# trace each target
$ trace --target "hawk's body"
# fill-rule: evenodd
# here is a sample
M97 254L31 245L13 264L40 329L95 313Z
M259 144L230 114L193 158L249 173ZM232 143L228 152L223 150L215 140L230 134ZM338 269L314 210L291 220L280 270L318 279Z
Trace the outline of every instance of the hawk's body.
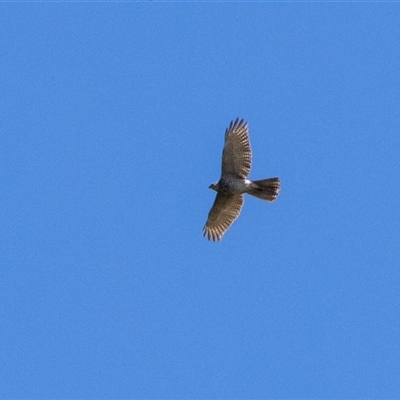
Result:
M222 160L221 177L219 181L210 185L210 188L218 192L213 205L209 213L207 221L203 229L205 235L210 240L220 240L222 236L235 219L239 216L241 208L243 204L243 194L247 193L265 200L272 201L276 199L280 188L280 183L279 178L272 178L255 181L251 181L246 179L250 171L251 163L251 152L248 134L247 124L242 120L237 119L231 122L225 133L225 142L222 155Z

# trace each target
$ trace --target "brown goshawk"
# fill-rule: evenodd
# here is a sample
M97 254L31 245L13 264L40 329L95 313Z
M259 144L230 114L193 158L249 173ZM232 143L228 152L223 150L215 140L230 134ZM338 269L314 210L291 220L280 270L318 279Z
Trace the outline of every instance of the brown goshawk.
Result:
M239 216L243 202L243 194L247 193L263 200L274 201L276 198L280 189L280 181L278 177L252 181L246 179L250 171L251 165L251 152L249 140L247 123L238 118L231 122L225 133L225 142L222 154L222 161L221 176L219 181L211 184L209 187L217 192L216 198L208 216L205 226L203 227L204 235L210 240L221 240L222 236L232 223Z

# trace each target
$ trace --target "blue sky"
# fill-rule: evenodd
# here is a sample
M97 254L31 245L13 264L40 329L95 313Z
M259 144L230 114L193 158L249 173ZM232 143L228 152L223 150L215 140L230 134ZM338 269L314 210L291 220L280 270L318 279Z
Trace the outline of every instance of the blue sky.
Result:
M2 3L0 31L1 134L0 259L0 398L400 398L399 362L400 358L400 206L400 5L396 3L182 3L29 3ZM236 116L248 120L253 156L252 179L280 176L282 189L276 202L271 204L246 196L243 211L218 244L202 238L202 229L215 195L207 186L219 178L224 130Z

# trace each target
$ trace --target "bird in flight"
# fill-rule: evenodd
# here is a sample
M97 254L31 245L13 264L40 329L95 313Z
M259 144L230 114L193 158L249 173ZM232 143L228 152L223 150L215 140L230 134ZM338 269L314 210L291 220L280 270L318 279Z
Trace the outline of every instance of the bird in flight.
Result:
M271 202L275 200L280 189L280 180L276 177L253 181L246 179L250 171L251 165L251 150L249 140L247 123L238 118L231 122L225 133L225 141L222 156L222 161L221 176L219 181L211 184L209 188L215 190L217 193L214 203L209 213L205 226L203 227L204 235L210 240L220 240L225 232L233 222L239 215L244 201L243 194L247 193L251 195Z

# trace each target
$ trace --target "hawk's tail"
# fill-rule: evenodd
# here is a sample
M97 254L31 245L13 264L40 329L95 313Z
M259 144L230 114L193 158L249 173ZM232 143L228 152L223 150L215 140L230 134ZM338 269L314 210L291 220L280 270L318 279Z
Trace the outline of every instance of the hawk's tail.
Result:
M279 178L275 177L276 178L271 178L253 181L252 180L250 188L247 193L263 200L274 201L278 195L280 188L280 182Z

